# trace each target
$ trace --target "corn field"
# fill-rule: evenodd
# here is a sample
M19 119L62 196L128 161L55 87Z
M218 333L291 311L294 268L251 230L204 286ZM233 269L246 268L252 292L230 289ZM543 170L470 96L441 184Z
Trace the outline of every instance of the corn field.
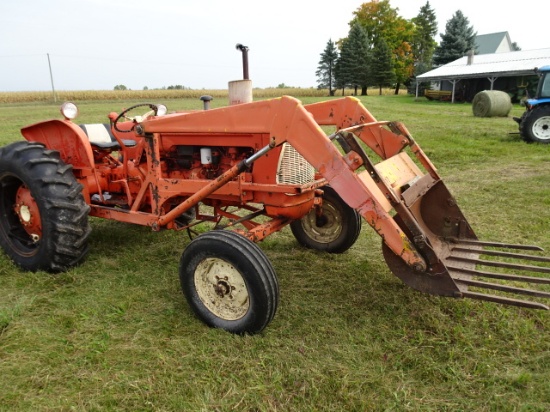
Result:
M114 90L64 91L59 91L55 92L57 101L79 101L102 100L156 100L161 99L198 98L203 95L210 95L216 98L228 98L228 90L208 90L204 89L196 90L177 90L153 89L151 90ZM258 98L269 98L278 97L284 95L291 95L297 97L309 96L316 97L326 96L329 92L325 89L303 88L269 88L267 89L254 89L254 96ZM54 99L51 91L32 91L28 92L0 92L0 103L52 102Z
M228 98L228 89L188 89L182 90L152 89L150 90L94 90L72 91L56 91L54 98L52 91L0 92L0 103L9 103L53 102L54 100L61 102L65 101L142 100L146 101L164 99L197 99L203 95L209 95L215 98ZM279 97L285 95L296 97L328 97L328 89L304 88L258 88L253 90L254 98L263 99ZM383 89L383 95L394 95L394 89ZM370 95L379 95L378 87L368 91ZM353 95L353 89L345 89L345 95ZM341 96L343 91L339 90L334 95ZM399 94L405 94L407 90L401 90Z

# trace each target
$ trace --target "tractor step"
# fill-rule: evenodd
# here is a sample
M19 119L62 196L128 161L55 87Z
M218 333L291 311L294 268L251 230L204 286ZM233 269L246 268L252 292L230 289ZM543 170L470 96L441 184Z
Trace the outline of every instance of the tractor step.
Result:
M550 291L528 289L501 283L491 283L476 278L485 278L505 281L515 283L520 282L541 285L550 285L550 278L535 276L527 276L501 272L491 272L477 269L481 266L504 269L506 271L525 271L535 273L550 274L550 267L526 264L512 263L508 261L488 260L481 257L512 259L534 262L550 263L550 258L530 254L506 252L499 250L485 249L489 248L512 249L523 251L543 251L539 246L506 244L502 243L460 239L450 247L450 253L445 260L446 267L451 277L460 290L463 297L537 309L549 310L548 305L540 303L493 294L480 293L468 289L473 288L550 299Z

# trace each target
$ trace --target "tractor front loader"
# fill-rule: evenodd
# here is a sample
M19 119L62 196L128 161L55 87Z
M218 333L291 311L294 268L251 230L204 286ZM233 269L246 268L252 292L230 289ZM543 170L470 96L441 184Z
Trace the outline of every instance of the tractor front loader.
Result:
M209 325L235 333L257 333L266 327L276 313L279 291L275 270L257 243L288 225L300 245L337 254L352 247L360 233L363 219L382 237L384 257L390 270L407 285L422 292L451 297L466 297L531 308L548 309L543 303L509 297L508 293L550 298L548 291L517 288L518 281L547 286L550 281L539 273L550 273L550 268L541 265L550 259L533 254L504 252L506 248L532 252L541 248L479 241L430 160L401 123L377 121L356 98L345 98L305 105L292 97L286 97L213 109L164 114L161 106L150 104L136 105L118 114L110 113L108 125L75 125L75 105L63 106L64 120L52 120L29 126L21 131L27 142L19 142L0 148L0 244L15 263L27 270L61 271L82 262L88 249L88 215L148 226L153 230L172 229L195 233L196 224L210 221L215 228L194 238L185 249L180 260L180 281L185 296L196 315ZM143 105L150 109L144 116L129 117L129 112ZM514 259L535 261L533 265L509 263ZM328 136L320 126L334 126L336 131ZM535 272L530 276L511 274L511 270ZM503 268L494 271L480 270L480 266Z

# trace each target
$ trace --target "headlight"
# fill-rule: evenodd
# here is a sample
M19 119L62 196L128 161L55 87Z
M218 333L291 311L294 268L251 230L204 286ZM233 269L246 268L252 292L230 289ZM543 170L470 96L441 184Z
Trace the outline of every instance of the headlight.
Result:
M164 116L167 112L167 107L165 105L161 104L160 104L158 105L157 106L157 112L156 116Z
M65 118L67 120L71 120L77 117L78 113L78 109L76 105L74 103L70 102L66 102L64 103L63 103L60 109L61 113Z

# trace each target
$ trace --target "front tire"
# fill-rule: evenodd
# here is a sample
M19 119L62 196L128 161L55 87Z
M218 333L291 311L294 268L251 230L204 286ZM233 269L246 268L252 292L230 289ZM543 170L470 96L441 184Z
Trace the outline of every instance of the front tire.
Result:
M524 113L519 128L521 137L527 142L537 142L546 144L550 143L550 105L544 105L542 106L538 106L531 110Z
M76 180L72 172L72 166L66 164L61 160L58 152L47 149L41 144L22 141L0 148L0 245L15 264L26 270L37 271L61 272L81 263L88 252L87 240L91 231L88 222L89 207L82 196L82 187Z
M321 188L324 190L321 214L319 216L315 208L299 220L294 221L290 224L291 230L296 239L302 246L321 251L325 251L331 253L342 253L348 250L356 241L360 233L362 221L360 216L357 211L345 203L333 188L329 186Z
M200 235L187 246L182 255L179 271L182 290L191 308L200 320L212 327L219 328L235 334L254 334L263 330L274 317L278 303L278 284L274 269L262 250L255 243L232 231L214 230Z

